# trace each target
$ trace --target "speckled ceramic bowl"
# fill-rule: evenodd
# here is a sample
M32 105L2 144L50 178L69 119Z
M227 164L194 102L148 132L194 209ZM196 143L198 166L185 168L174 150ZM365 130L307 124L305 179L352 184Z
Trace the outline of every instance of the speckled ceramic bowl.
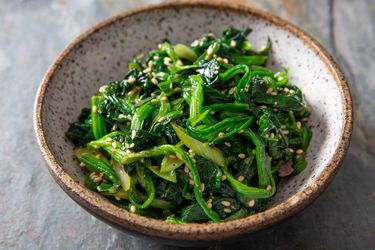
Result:
M352 110L350 93L340 70L325 49L313 38L301 30L283 20L262 11L240 6L191 2L187 3L156 5L121 14L106 20L91 28L71 43L57 58L47 72L41 83L36 99L35 112L35 129L40 148L52 176L68 195L80 205L95 216L127 232L165 241L172 244L204 244L209 242L239 237L258 230L285 219L301 210L314 200L325 188L336 174L342 162L349 144L352 130ZM154 48L163 38L168 38L174 43L188 43L203 33L210 32L218 33L229 25L238 28L250 27L254 30L249 36L255 47L263 45L268 35L273 40L272 56L268 64L272 69L290 68L290 80L302 89L312 109L312 114L310 124L313 130L313 139L307 153L309 164L305 171L281 183L276 194L266 211L238 220L224 223L192 224L177 225L132 214L113 205L103 197L85 188L82 184L83 175L78 164L73 158L73 145L63 136L71 122L75 121L81 109L88 106L90 96L96 92L100 85L122 78L127 68L127 62L136 55Z

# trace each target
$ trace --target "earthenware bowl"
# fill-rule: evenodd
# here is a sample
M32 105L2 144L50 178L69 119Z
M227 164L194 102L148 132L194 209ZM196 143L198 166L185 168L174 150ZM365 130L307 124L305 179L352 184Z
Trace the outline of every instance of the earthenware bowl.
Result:
M237 238L266 227L289 217L301 210L313 201L329 184L339 169L348 147L352 131L352 105L348 87L339 68L324 48L313 38L300 29L277 17L259 10L242 6L190 2L155 5L124 13L110 18L96 25L81 35L65 48L50 67L43 79L37 94L35 108L35 129L40 148L51 175L67 194L80 205L95 216L112 225L132 234L160 240L170 244L185 245L200 245L222 240ZM192 224L170 224L165 222L136 215L117 207L98 194L87 189L82 185L83 175L78 163L73 158L73 145L66 139L64 134L70 123L76 120L81 109L89 105L89 97L94 94L101 85L121 78L126 71L128 62L136 55L156 47L164 38L168 38L174 43L189 43L194 39L207 32L218 33L228 26L239 28L250 27L254 30L249 36L255 47L263 45L269 35L273 43L272 55L268 63L271 68L279 70L283 67L290 69L290 81L299 86L303 91L312 109L310 124L313 131L313 137L307 156L309 163L307 169L300 174L282 182L275 197L271 201L267 210L240 220L222 223Z

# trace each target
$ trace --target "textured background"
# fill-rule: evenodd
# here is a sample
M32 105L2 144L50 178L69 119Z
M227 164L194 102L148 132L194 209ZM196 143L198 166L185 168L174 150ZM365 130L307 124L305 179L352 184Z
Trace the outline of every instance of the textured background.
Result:
M44 73L54 58L72 39L95 23L120 11L153 2L161 2L154 0L50 0L0 0L0 144L0 249L93 249L176 249L126 235L97 220L74 203L55 183L44 166L35 139L32 124L33 103L38 85ZM209 248L216 249L234 248L241 249L270 249L375 249L375 111L375 84L372 79L375 73L375 0L352 0L267 0L261 1L251 0L233 1L257 7L275 14L301 27L320 40L343 68L351 89L355 108L355 127L352 143L343 167L333 182L320 198L300 214L284 222L249 237L247 241L224 246L213 246Z

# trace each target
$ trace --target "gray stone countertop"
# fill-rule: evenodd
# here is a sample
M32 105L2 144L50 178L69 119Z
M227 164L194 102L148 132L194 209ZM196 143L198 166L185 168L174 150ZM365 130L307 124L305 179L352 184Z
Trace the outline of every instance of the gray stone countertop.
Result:
M122 10L157 1L93 0L0 0L0 146L0 249L169 249L176 248L128 236L96 219L73 202L55 183L44 166L34 135L32 117L35 94L42 76L56 55L77 35L95 23ZM231 0L260 8L280 16L301 27L319 39L343 68L351 89L355 110L355 127L351 146L342 168L328 189L310 206L299 214L279 224L251 236L245 241L222 246L211 246L215 249L375 249L375 83L375 2L371 0L318 0L314 1L304 0Z

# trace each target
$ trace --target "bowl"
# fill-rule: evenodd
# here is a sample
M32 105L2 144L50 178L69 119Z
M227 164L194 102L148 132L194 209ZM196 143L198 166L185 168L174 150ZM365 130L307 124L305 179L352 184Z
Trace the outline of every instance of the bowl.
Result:
M265 12L248 7L219 3L182 2L154 5L123 13L101 22L82 34L65 48L49 68L41 83L36 97L34 118L36 135L41 151L51 175L66 193L81 206L96 217L128 233L162 241L169 244L184 245L202 245L229 239L238 239L287 218L300 211L318 197L331 181L339 169L348 148L352 130L352 105L349 89L339 68L328 53L314 38L295 26L279 18ZM273 43L273 48L267 65L277 71L286 66L290 71L289 80L302 89L312 109L312 114L309 123L313 131L313 139L307 153L308 166L305 171L280 183L277 194L273 197L266 210L242 219L224 223L186 224L173 224L133 214L114 205L100 195L85 188L82 183L83 175L78 163L73 157L73 145L66 138L64 134L70 123L76 120L81 109L89 104L89 99L101 85L123 77L127 68L127 62L140 53L149 51L165 38L169 38L172 43L189 43L203 33L212 32L216 34L228 26L239 28L251 27L253 31L249 36L255 47L263 45L269 35Z

